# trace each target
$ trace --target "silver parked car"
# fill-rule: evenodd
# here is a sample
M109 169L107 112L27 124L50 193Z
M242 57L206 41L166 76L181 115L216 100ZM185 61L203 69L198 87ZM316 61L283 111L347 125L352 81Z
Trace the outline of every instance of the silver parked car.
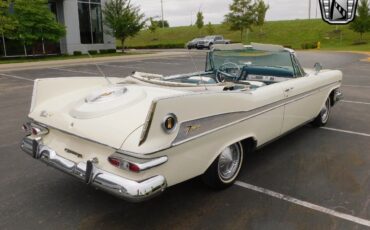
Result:
M225 40L223 36L219 35L215 35L211 36L208 36L204 38L199 41L198 40L197 47L198 49L202 49L204 48L211 49L213 45L218 44L229 44L232 42L229 40Z
M186 48L190 50L191 49L199 48L197 46L198 42L204 39L205 38L196 38L190 41L186 44Z

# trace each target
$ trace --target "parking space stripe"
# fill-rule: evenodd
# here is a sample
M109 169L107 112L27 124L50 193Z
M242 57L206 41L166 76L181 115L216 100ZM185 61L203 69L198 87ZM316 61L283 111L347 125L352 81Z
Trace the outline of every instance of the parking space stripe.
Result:
M73 73L77 73L88 74L96 76L99 74L97 73L84 71L70 70L71 69L58 68L50 67L52 68L47 68L49 69L61 71L71 72Z
M366 102L351 101L343 100L340 102L348 103L359 104L366 105L370 105L370 103Z
M99 64L99 66L111 67L120 68L133 69L137 69L141 67L131 66L123 66L117 65L103 64Z
M366 86L356 85L342 85L342 87L346 87L359 88L370 88L370 86Z
M35 80L31 79L30 79L18 76L12 75L1 73L0 74L2 76L6 77L10 78L8 77L22 80L30 81L32 82Z
M363 133L351 131L338 129L326 127L322 127L321 129L332 131L334 131L344 133L356 135L367 137L370 137L370 134Z
M142 61L140 62L144 64L148 63L153 64L157 64L172 65L182 65L181 63L175 62L174 63L168 62L154 61Z
M329 215L342 219L358 224L370 227L370 220L363 219L352 215L341 213L331 209L311 203L294 198L290 196L286 195L253 185L244 182L238 181L236 181L235 184L236 185L246 189L252 190L256 192L262 193L269 196L279 199L301 206Z

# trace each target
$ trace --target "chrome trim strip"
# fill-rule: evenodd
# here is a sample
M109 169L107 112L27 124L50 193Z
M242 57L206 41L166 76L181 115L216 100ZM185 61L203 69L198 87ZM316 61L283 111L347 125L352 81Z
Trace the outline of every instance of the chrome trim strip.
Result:
M141 171L143 171L156 167L160 166L160 165L164 164L168 161L168 157L167 156L163 156L156 158L147 158L149 159L138 158L130 156L124 155L124 153L120 153L119 151L116 152L109 157L116 158L125 162L134 164L139 167L141 173ZM127 168L123 168L121 169L128 170Z
M217 115L184 122L181 123L179 132L175 139L170 146L176 146L182 144L200 137L217 131L236 124L281 107L303 99L319 92L323 89L338 83L339 82L334 82L309 91L289 98L283 99L267 105L247 111L237 112ZM190 132L190 128L194 126L199 128L197 130Z
M157 101L153 101L150 108L144 125L141 135L139 145L140 146L145 142L148 136L149 131L151 126L152 121L155 111L157 105Z

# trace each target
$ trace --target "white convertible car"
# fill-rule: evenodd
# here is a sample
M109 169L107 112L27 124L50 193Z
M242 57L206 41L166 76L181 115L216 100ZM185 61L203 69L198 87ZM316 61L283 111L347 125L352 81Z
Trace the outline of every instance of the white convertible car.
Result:
M136 72L125 78L86 77L41 79L35 81L29 120L23 127L27 135L21 142L21 148L32 157L98 188L130 201L143 201L161 193L168 187L201 175L205 183L214 188L221 189L232 185L239 173L246 154L295 129L310 122L315 126L323 126L328 122L331 107L343 97L339 89L342 81L342 72L335 70L322 70L318 63L313 70L302 68L293 50L274 45L253 44L247 47L236 44L234 45L217 45L208 53L205 72L168 76Z

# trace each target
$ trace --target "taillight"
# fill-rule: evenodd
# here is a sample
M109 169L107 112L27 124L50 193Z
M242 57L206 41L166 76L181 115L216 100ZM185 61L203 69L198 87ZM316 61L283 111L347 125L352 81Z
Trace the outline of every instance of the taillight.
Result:
M35 127L31 128L32 134L35 135L39 135L39 133L42 133L40 132L42 131L37 128L33 128Z
M115 152L115 153L108 157L108 159L109 163L115 167L132 172L139 173L146 170L156 167L157 167L167 162L168 158L167 156L164 156L156 158L148 159L131 157L120 152Z
M31 123L26 123L22 125L22 130L27 133L36 136L40 136L48 134L49 132L48 128L45 127L37 124Z
M109 163L115 167L130 171L139 173L141 170L140 166L134 163L126 161L126 160L119 158L112 157L108 157L108 161L111 162Z
M129 170L135 172L140 172L141 170L139 166L135 164L131 163L129 163Z
M30 127L28 123L26 123L22 125L22 130L25 132L29 132L30 131Z
M109 156L108 160L112 165L116 167L120 167L121 163L118 159L110 157Z

